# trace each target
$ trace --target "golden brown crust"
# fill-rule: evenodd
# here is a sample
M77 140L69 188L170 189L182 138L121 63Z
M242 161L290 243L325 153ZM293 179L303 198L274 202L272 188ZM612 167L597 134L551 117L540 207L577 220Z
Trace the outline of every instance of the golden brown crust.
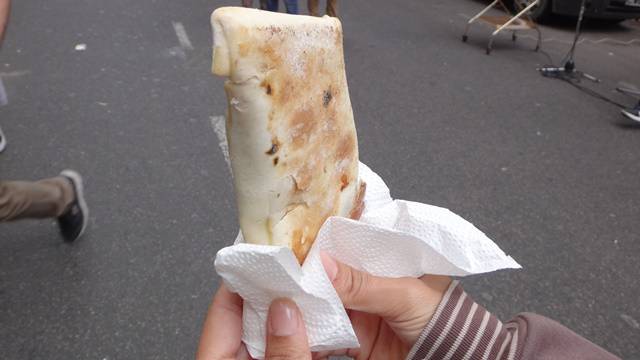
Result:
M356 133L345 74L342 44L342 31L339 21L334 18L291 17L283 14L259 13L255 10L232 8L217 9L212 18L220 20L220 34L225 34L224 48L216 59L220 60L220 66L213 66L222 74L227 68L231 81L228 97L235 124L239 126L231 136L230 151L237 189L240 193L239 205L241 228L248 242L275 245L289 245L301 263L311 247L320 228L328 217L358 215L362 211L353 211L361 204L364 187L358 185L358 153ZM252 148L258 141L246 137L250 132L246 128L260 129L259 151L254 153ZM250 179L259 179L269 185L257 187ZM268 169L256 165L269 163ZM284 183L291 184L290 188L285 189ZM271 194L277 194L277 199L270 198ZM251 96L242 96L251 91Z

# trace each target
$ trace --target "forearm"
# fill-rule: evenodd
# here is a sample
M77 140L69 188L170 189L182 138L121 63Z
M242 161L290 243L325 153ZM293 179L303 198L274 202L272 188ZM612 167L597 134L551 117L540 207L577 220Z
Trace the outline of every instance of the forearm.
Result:
M407 358L413 360L450 358L455 359L524 359L550 358L616 359L618 358L554 321L535 314L520 314L508 323L503 323L481 306L475 303L462 289L458 282L454 282L447 291L435 314L413 347Z
M0 47L4 38L5 31L8 23L10 8L10 0L0 0Z

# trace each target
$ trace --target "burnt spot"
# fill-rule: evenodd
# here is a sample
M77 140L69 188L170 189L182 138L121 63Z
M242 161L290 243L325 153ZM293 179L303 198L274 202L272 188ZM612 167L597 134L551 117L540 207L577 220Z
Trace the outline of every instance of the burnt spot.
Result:
M267 155L274 155L279 150L279 146L275 141L273 144L272 142L272 147L267 151L266 152Z
M276 156L273 160L273 165L276 166L277 166L278 162L279 162L279 158L277 157Z
M331 90L332 89L328 89L323 92L323 106L326 107L328 106L333 97Z
M271 84L266 80L263 80L260 84L260 86L265 88L265 91L267 95L271 95L273 91Z

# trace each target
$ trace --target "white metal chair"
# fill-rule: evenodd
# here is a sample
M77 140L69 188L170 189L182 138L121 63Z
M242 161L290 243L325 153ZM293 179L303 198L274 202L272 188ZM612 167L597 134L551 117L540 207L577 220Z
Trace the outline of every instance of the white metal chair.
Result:
M512 40L516 41L517 37L516 32L522 30L533 30L537 32L537 43L535 51L539 51L541 44L541 34L539 29L528 14L529 10L538 4L539 0L529 1L523 9L520 0L513 0L518 12L514 15L503 2L503 0L495 0L489 5L469 20L466 25L465 31L462 37L462 41L465 42L468 40L468 32L471 24L477 21L481 21L495 29L490 36L486 51L487 55L491 54L494 38L495 36L504 30L508 31L512 31ZM485 15L490 9L500 6L507 15L495 16Z

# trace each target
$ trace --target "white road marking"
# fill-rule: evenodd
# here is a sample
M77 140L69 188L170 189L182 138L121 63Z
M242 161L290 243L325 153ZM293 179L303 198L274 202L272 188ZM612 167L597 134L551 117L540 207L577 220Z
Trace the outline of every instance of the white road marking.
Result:
M640 323L632 317L626 314L621 314L620 316L624 322L625 322L630 326L635 329L640 329Z
M87 47L87 45L83 43L81 43L74 46L76 47L74 49L77 51L85 51Z
M2 81L2 77L0 77L0 106L4 106L8 104L8 98Z
M210 120L212 128L217 137L219 142L219 146L223 154L226 163L230 171L231 171L230 165L228 144L227 141L225 125L225 116L222 115L218 116L210 116Z
M179 42L182 48L186 50L192 50L194 49L190 41L186 31L182 23L180 22L172 22L173 27Z
M175 46L173 47L165 50L164 52L164 56L171 57L178 57L182 59L182 60L186 60L186 54L184 49L180 46Z
M28 70L18 70L16 71L4 72L0 72L0 78L8 78L19 77L30 74L32 72Z

